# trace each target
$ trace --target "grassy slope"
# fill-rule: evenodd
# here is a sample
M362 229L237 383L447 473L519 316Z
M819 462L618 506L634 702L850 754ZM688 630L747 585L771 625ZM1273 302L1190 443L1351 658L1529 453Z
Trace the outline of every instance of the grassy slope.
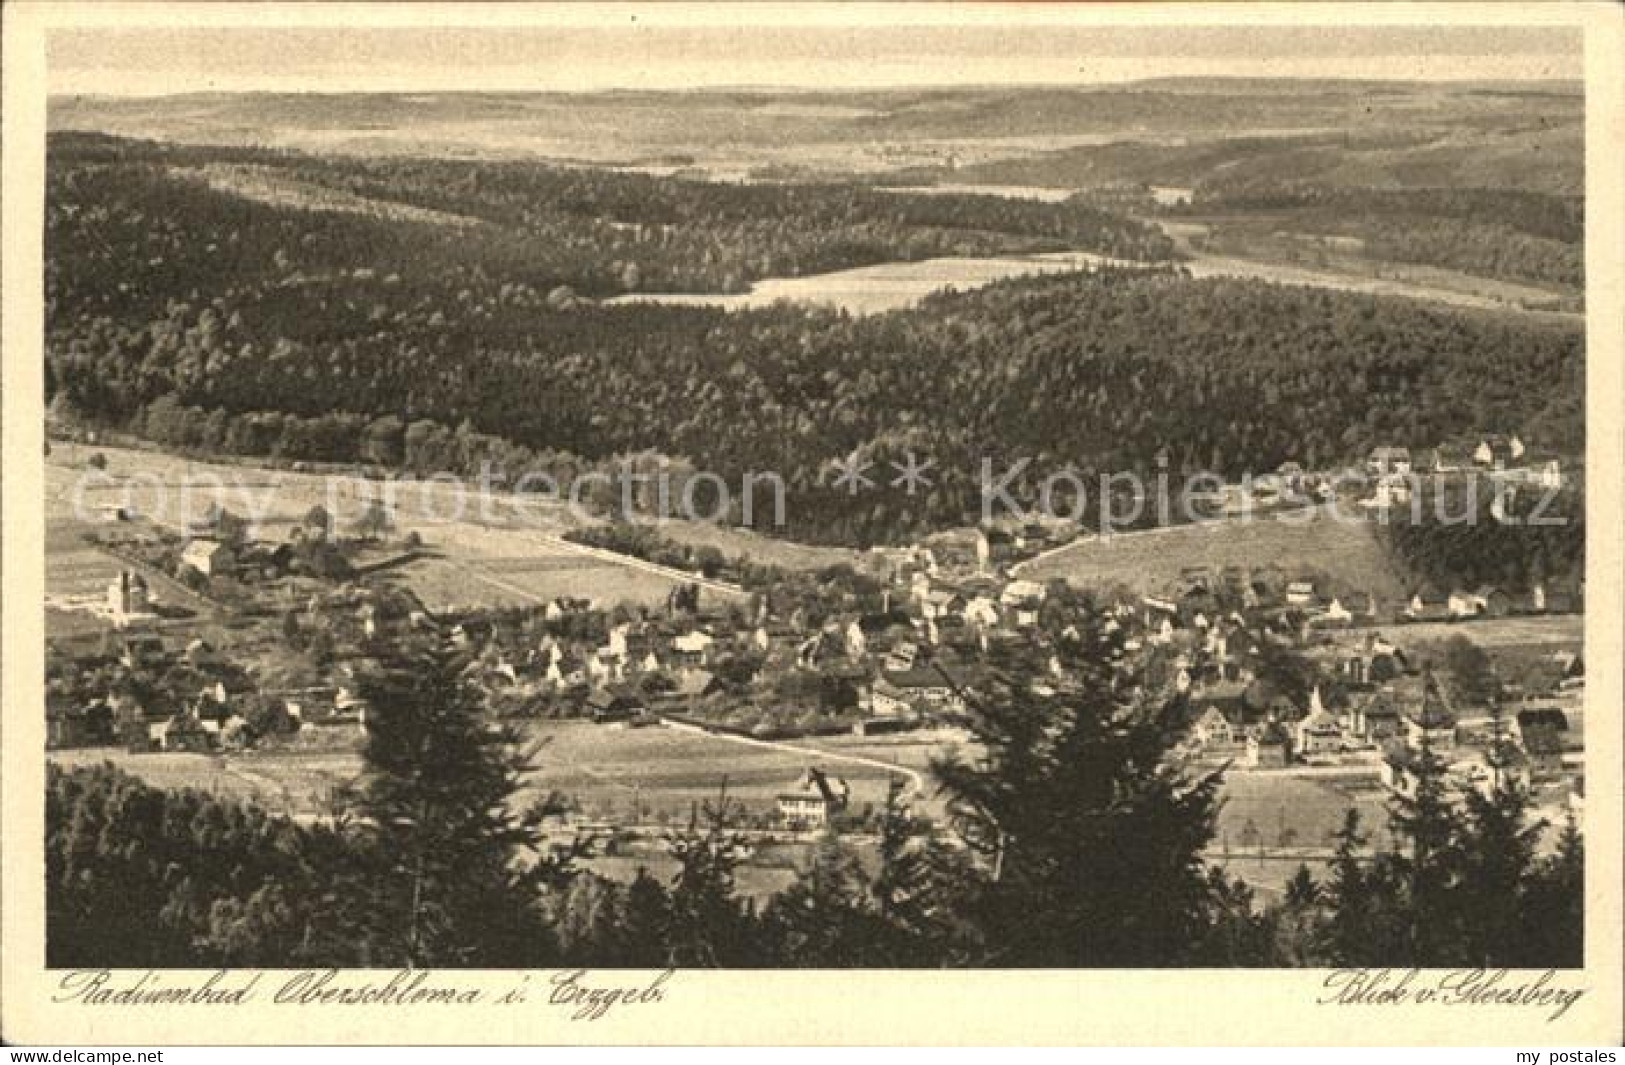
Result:
M1108 585L1120 583L1141 592L1159 592L1177 583L1184 568L1238 566L1257 568L1279 567L1284 574L1321 574L1340 586L1386 598L1397 598L1405 594L1406 583L1377 540L1372 527L1318 517L1307 524L1261 519L1248 523L1218 523L1181 526L1141 533L1120 535L1108 540L1087 539L1023 568L1022 576L1037 580L1062 578L1079 585Z

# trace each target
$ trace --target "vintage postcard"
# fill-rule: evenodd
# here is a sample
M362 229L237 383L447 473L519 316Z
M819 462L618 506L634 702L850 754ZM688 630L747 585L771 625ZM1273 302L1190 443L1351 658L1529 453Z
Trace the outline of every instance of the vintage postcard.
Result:
M1612 4L1131 4L38 4L4 9L4 894L0 1032L9 1043L1354 1044L1612 1045L1621 1038L1621 309L1622 11Z

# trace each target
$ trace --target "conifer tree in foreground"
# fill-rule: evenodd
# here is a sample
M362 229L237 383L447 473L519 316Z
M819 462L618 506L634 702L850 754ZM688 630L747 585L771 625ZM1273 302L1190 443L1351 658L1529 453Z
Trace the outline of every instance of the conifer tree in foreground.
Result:
M728 795L725 780L716 801L701 804L693 810L687 830L673 835L668 843L680 866L670 888L666 937L672 965L691 967L753 967L762 964L762 948L754 911L737 896L735 874L742 860L744 840L732 829L739 814Z
M1395 793L1390 810L1390 828L1397 846L1388 857L1402 891L1403 936L1388 964L1435 966L1458 964L1465 962L1460 922L1464 919L1456 889L1460 858L1457 815L1446 788L1445 763L1426 741L1415 751L1413 769L1417 780L1411 794Z
M504 967L546 964L552 953L537 901L545 866L536 863L539 840L536 815L516 813L514 799L528 764L512 731L481 720L478 699L461 677L462 658L442 650L425 650L396 663L361 686L370 711L364 773L350 808L361 830L378 841L367 932L377 965Z
M1006 681L996 696L974 701L972 732L984 753L974 761L951 755L932 766L950 800L950 816L977 860L975 875L966 879L964 910L985 944L972 963L1017 967L1117 967L1181 965L1206 933L1213 888L1200 855L1214 833L1216 775L1193 781L1165 761L1171 734L1157 708L1135 690L1138 679L1123 664L1119 640L1103 632L1097 618L1085 614L1059 650L1080 681L1075 692L1044 696L1019 679Z

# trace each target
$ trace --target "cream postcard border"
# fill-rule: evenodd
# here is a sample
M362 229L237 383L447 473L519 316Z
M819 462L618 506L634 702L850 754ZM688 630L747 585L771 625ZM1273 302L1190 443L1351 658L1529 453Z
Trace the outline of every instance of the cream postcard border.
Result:
M1621 800L1622 617L1622 459L1625 449L1622 401L1625 125L1625 8L1608 3L994 5L990 4L623 5L281 4L61 4L24 0L5 5L3 44L3 314L0 319L3 419L3 656L0 728L0 1035L9 1043L161 1045L254 1043L471 1044L1315 1044L1618 1045L1622 1035ZM496 26L616 23L632 15L661 24L721 22L880 24L1066 22L1084 25L1564 25L1584 27L1586 81L1588 530L1586 658L1588 662L1587 811L1587 969L1558 977L1588 990L1574 1008L1553 1024L1539 1011L1506 1007L1320 1006L1325 971L1247 971L679 972L668 983L664 1002L582 1022L540 1002L527 1006L312 1007L258 1006L86 1006L53 1002L61 974L44 971L43 789L42 245L46 32L56 26ZM518 974L440 971L436 982L503 992ZM284 977L267 971L261 989L278 985Z

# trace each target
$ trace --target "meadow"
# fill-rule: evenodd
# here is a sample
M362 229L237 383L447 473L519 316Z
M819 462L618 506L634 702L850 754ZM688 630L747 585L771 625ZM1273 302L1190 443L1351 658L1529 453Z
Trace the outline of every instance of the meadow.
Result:
M646 605L662 604L676 579L630 559L623 563L557 539L580 521L563 503L493 494L483 497L472 486L436 481L381 482L348 475L332 475L190 459L151 450L81 446L49 457L46 465L48 541L59 549L57 585L65 595L100 582L100 592L117 569L115 561L81 544L80 532L118 527L99 517L102 505L127 506L142 520L179 532L215 503L250 520L253 537L280 542L318 505L328 511L340 532L346 534L372 498L383 498L392 510L395 536L418 533L427 549L421 558L389 571L388 579L408 587L431 612L543 604L559 596L583 598L608 607L623 602ZM85 463L94 452L107 460L105 471L91 470Z
M1020 576L1039 581L1060 578L1080 586L1123 585L1139 593L1163 592L1180 581L1182 573L1192 566L1217 570L1230 565L1253 569L1277 569L1287 575L1320 575L1346 590L1364 592L1385 600L1401 599L1407 592L1407 584L1376 538L1374 526L1361 522L1338 520L1322 511L1309 521L1295 514L1286 520L1261 516L1247 522L1205 522L1120 534L1104 538L1092 536L1019 566Z
M1109 260L1086 252L1061 252L991 258L946 258L858 267L799 277L772 277L763 279L743 294L632 294L611 298L610 304L641 303L717 307L733 311L763 308L782 302L832 307L854 315L876 314L912 307L928 296L943 291L977 288L1002 279L1091 269Z
M924 763L925 744L916 742L914 752L899 757L899 748L838 740L802 741L778 747L749 744L724 737L666 728L625 729L570 721L538 723L527 730L529 739L542 742L535 758L539 769L527 782L530 788L555 790L575 797L589 813L606 816L631 813L636 803L648 816L681 819L697 804L716 801L725 784L728 796L753 814L772 814L778 794L794 788L807 768L819 767L850 785L852 810L883 806L893 774L878 766L842 761L843 756L896 762L901 766Z

